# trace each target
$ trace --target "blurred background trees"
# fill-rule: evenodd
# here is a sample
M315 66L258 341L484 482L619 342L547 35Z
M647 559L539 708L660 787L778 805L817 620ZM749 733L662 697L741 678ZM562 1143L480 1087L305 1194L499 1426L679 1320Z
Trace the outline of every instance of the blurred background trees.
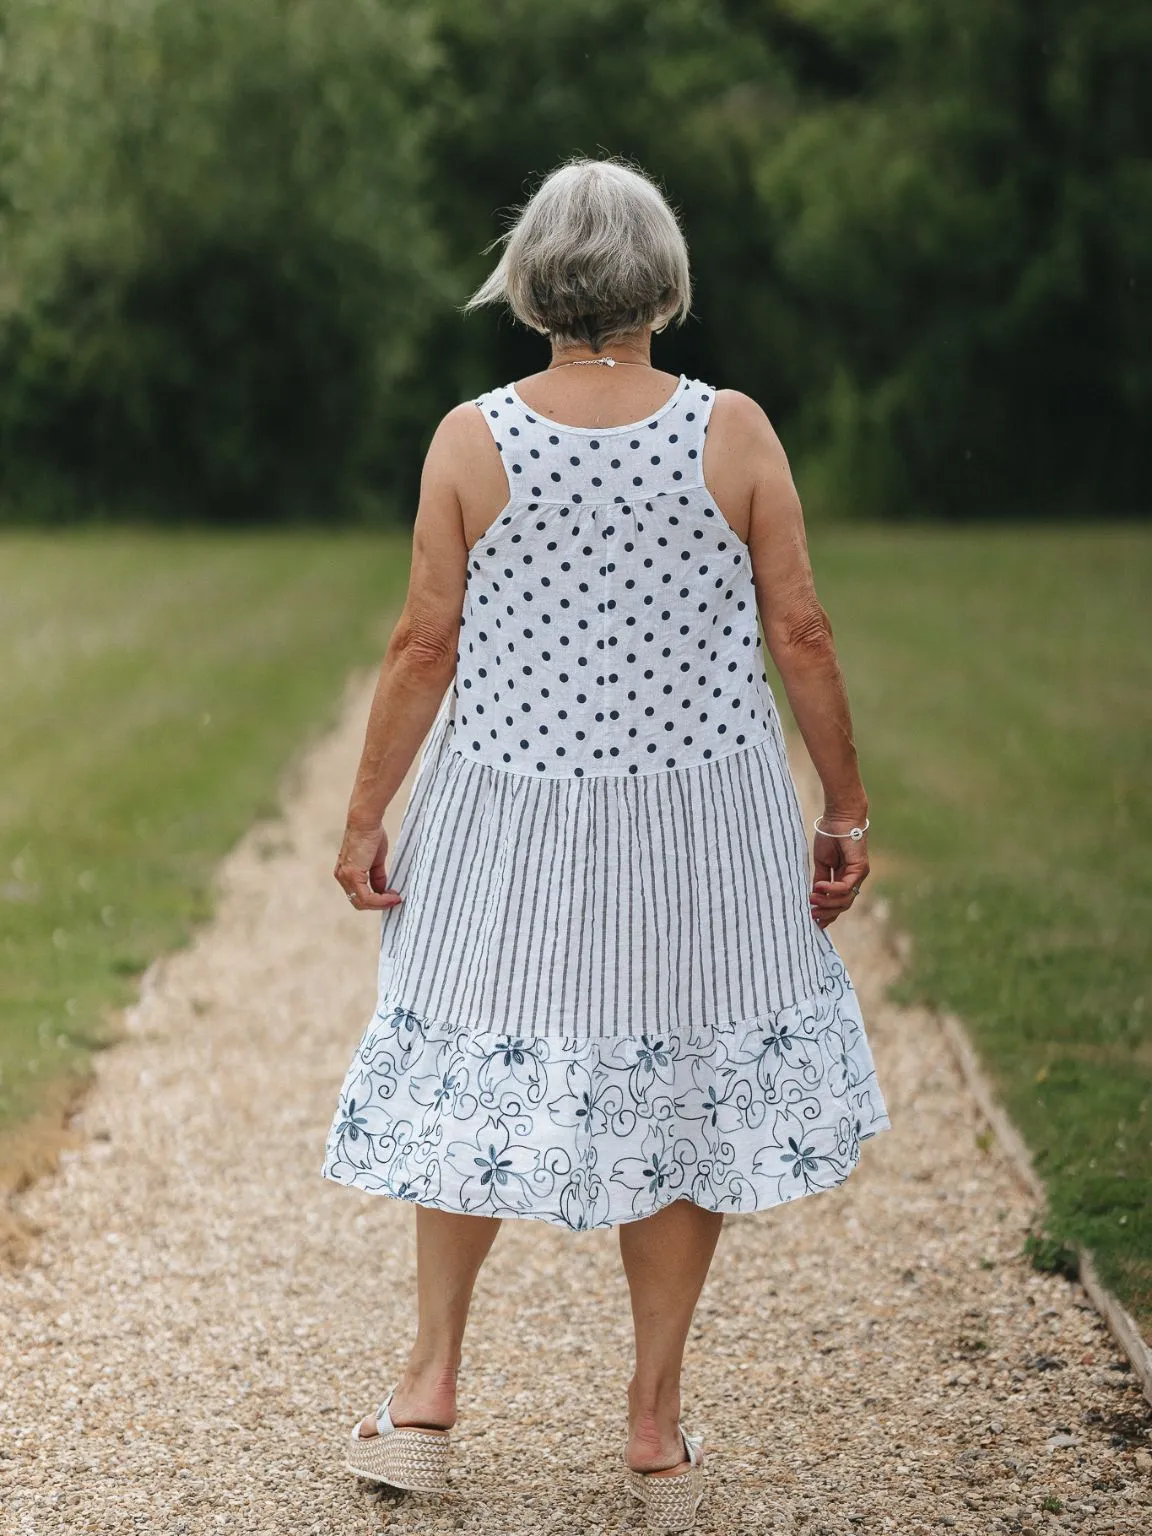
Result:
M777 422L812 512L889 519L1121 514L1146 511L1152 390L1152 105L1140 88L1152 62L1152 11L1073 0L556 0L348 0L0 0L0 517L42 521L97 516L265 522L410 517L421 452L440 412L471 393L540 365L541 343L496 315L461 318L457 309L493 258L482 253L537 176L575 152L631 155L659 178L684 217L699 291L692 322L659 342L662 363L754 394Z

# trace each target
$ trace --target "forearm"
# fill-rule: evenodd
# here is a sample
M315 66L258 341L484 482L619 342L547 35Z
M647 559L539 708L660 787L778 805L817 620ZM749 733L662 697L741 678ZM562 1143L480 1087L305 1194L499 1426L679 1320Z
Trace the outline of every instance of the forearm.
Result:
M868 800L860 775L847 692L831 637L816 644L779 645L771 650L794 717L822 785L826 811L861 820L867 815Z
M348 826L363 830L380 827L385 810L403 782L431 726L455 671L454 656L450 667L444 657L427 658L415 655L401 646L388 651L382 663L370 713L362 754L349 804Z

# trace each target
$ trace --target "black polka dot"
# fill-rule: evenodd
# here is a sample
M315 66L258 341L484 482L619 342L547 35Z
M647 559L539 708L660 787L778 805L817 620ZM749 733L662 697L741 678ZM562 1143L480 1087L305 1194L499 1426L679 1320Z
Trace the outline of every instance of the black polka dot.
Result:
M465 566L469 596L462 617L455 695L490 726L491 745L469 734L472 752L519 770L582 776L588 771L638 774L643 757L656 758L659 772L712 759L720 743L742 747L764 736L746 686L759 687L745 663L759 641L751 582L742 544L733 552L730 539L717 539L718 552L734 566L726 578L702 552L706 523L720 516L701 485L698 466L710 395L680 386L666 407L643 424L660 438L613 433L609 439L583 437L542 423L520 406L515 425L491 428L511 477L521 482L498 526ZM550 487L566 485L565 503L543 501L540 485L522 488L526 460ZM480 398L494 423L515 396ZM497 603L516 641L485 626ZM647 479L644 523L627 503ZM522 623L548 592L551 611L538 617L535 629ZM537 751L512 731L514 719L533 734ZM534 518L504 532L526 504ZM560 541L561 519L567 519L575 542ZM711 691L715 719L697 706ZM515 573L532 577L534 587L516 587ZM611 656L622 672L595 669ZM570 516L576 508L590 526L583 530ZM585 652L572 664L574 635ZM628 762L620 761L623 742L633 743ZM558 635L554 617L566 622L571 633ZM691 734L684 734L684 711L691 711ZM499 560L496 580L483 562ZM589 683L598 707L589 707Z

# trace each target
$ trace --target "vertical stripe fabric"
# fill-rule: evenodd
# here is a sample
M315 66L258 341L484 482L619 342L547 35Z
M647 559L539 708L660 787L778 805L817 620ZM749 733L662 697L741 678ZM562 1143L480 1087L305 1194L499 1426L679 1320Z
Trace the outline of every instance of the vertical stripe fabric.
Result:
M824 948L807 903L808 847L776 713L768 739L691 767L647 775L536 779L472 760L453 750L455 699L450 692L432 729L393 857L391 880L405 900L382 917L382 969L392 996L426 1019L476 1032L576 1039L732 1027L796 1004L819 992Z

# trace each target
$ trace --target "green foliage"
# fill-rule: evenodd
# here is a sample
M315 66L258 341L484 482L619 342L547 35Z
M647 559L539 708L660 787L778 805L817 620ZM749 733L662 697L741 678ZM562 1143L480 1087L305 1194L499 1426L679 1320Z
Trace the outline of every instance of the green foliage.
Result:
M1152 104L1140 85L1152 59L1152 13L1129 2L1106 8L1080 0L670 0L657 7L640 0L360 0L336 7L308 0L5 0L6 42L0 73L0 444L7 501L43 516L116 505L245 521L362 513L383 490L412 494L420 451L439 412L494 380L539 366L540 343L494 315L461 320L456 307L483 273L498 211L520 202L536 176L575 152L627 154L659 177L684 215L697 278L696 320L660 344L668 364L753 393L778 422L811 512L898 518L1146 512L1149 454L1143 422L1152 403Z
M110 0L67 0L50 8L16 3L10 27L3 158L9 190L7 312L0 340L0 411L7 494L18 500L47 467L95 500L150 507L158 494L171 514L256 522L347 511L351 494L408 444L411 417L391 404L417 365L428 318L442 304L436 239L422 214L423 138L419 83L428 61L422 25L378 1L335 9L317 1L154 0L127 8Z
M661 178L684 213L698 279L697 326L660 344L677 365L753 394L778 421L811 510L892 518L1146 510L1149 453L1143 419L1152 403L1152 173L1152 112L1139 81L1152 56L1152 14L1127 4L1104 14L1088 0L1049 0L1005 6L990 0L752 0L737 6L690 0L654 8L635 0L557 0L543 12L522 0L434 0L443 64L435 159L441 169L437 220L472 280L482 268L472 253L489 208L515 201L534 172L577 150L630 154ZM530 367L539 348L490 327L479 350L492 374Z
M1079 1263L1075 1250L1067 1243L1042 1232L1031 1231L1026 1234L1023 1251L1033 1268L1042 1273L1057 1274L1069 1280L1079 1279Z

